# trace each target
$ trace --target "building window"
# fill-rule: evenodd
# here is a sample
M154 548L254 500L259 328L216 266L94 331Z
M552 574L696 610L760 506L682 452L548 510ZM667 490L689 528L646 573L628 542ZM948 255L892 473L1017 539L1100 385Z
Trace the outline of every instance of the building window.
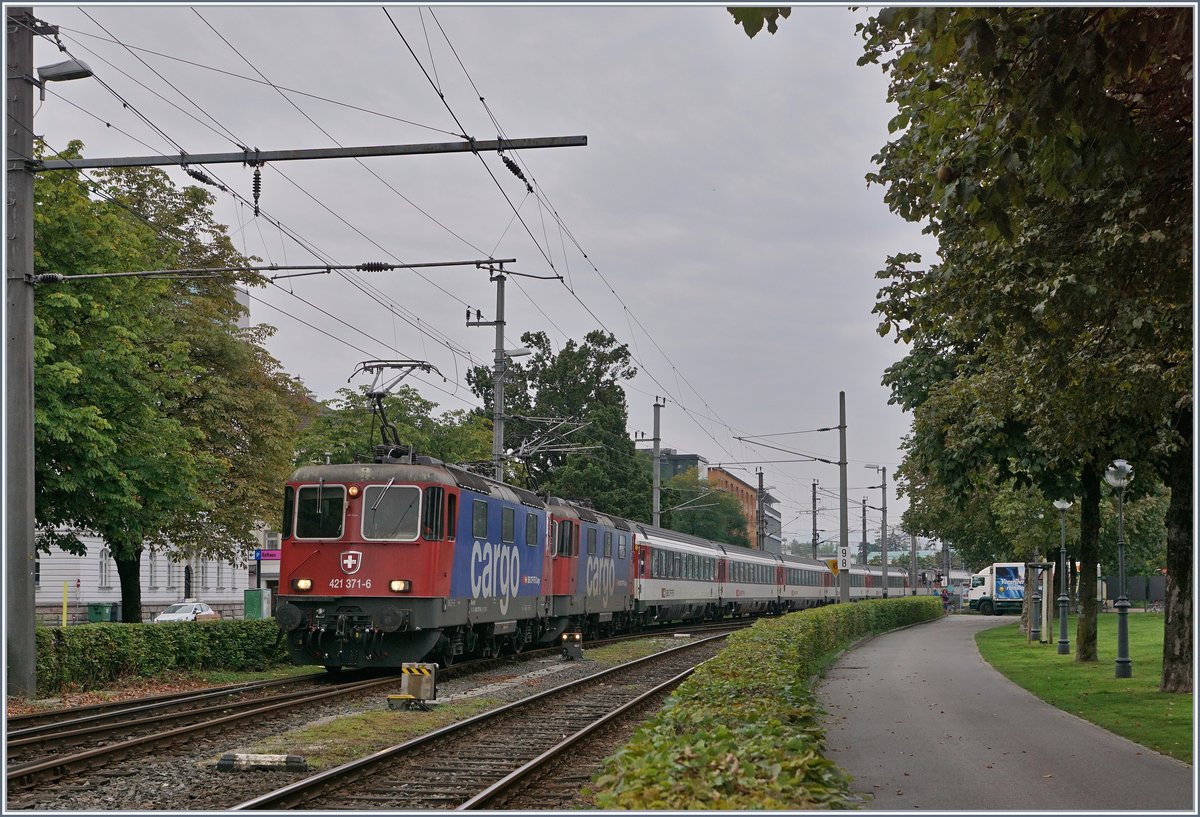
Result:
M158 589L158 584L157 565L158 559L155 553L150 553L148 559L147 581L149 589Z
M35 588L40 587L40 558L35 557L34 568L34 584Z
M111 551L106 547L100 551L99 576L99 587L102 589L110 589Z
M216 567L216 590L224 590L224 562L217 562Z
M206 591L210 589L209 578L209 561L206 559L202 559L200 567L200 582L202 590Z
M176 571L174 562L168 557L166 557L167 564L166 577L166 585L167 589L176 589Z

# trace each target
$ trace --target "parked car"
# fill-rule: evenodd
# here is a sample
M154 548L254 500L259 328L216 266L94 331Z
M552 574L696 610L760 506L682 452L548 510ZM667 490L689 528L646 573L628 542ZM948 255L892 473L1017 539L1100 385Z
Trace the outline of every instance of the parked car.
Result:
M154 618L154 622L221 620L221 614L206 603L194 601L180 602L169 606Z

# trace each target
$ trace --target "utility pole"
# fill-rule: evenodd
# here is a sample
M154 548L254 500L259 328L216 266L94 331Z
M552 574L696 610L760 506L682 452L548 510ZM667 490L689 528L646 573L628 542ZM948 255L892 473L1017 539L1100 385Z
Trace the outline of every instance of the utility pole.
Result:
M505 276L502 263L495 270L490 268L489 280L497 284L496 306L496 317L494 321L467 320L466 327L495 326L495 340L493 378L493 440L492 449L493 479L499 482L503 481L504 455L504 415L503 411L504 395L504 379L507 363L504 347L504 306Z
M839 601L850 602L850 573L848 515L848 480L847 469L848 465L846 435L845 391L840 391L839 396L839 425L840 447L839 465L840 475L840 542L838 558L839 566Z
M868 564L868 550L867 527L867 498L864 497L862 503L862 534L861 557L861 563L865 565Z
M652 471L652 524L656 527L660 527L661 489L660 409L665 406L666 400L662 398L662 403L659 402L660 398L656 395L653 410Z
M7 60L6 269L5 510L5 604L8 693L25 697L34 695L36 688L34 561L35 512L34 501L34 377L33 373L34 299L33 230L35 172L92 168L200 165L226 163L260 165L268 161L484 152L587 145L587 136L574 136L439 143L273 151L244 150L236 153L178 155L35 161L33 153L33 34L55 33L58 28L37 22L30 7L7 7Z
M818 559L818 539L817 516L817 494L818 480L814 479L812 487L812 557L814 561Z
M33 34L39 27L29 7L16 7L7 11L7 105L6 224L7 230L6 299L6 403L5 468L6 492L5 600L8 695L31 698L36 692L35 602L34 581L35 548L34 467L34 410L33 333L34 318L33 251L34 247L33 102Z
M760 551L765 550L764 487L764 473L760 466L757 470L758 482L756 501L756 535L757 547Z

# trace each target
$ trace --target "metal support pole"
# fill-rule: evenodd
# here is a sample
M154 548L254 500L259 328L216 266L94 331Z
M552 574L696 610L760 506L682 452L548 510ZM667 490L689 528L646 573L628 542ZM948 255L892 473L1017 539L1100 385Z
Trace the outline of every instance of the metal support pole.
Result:
M497 285L495 329L494 389L493 398L493 444L492 448L493 478L497 481L503 481L504 473L504 415L503 411L504 393L504 378L506 363L504 352L504 289L505 279L502 266L491 278Z
M760 466L757 470L758 484L756 498L756 535L757 549L761 551L765 550L764 498L764 473Z
M6 293L6 335L5 526L7 693L14 696L32 697L36 690L35 606L34 577L35 552L34 459L34 287L32 281L34 269L34 178L31 168L33 153L33 16L31 7L14 7L7 10L7 105L6 228L7 236Z
M654 435L653 439L652 460L652 524L656 527L660 527L661 489L661 460L660 437L660 410L665 404L665 398L661 404L656 395L653 410Z
M861 556L861 563L865 565L869 563L868 554L867 525L867 499L865 496L862 501L862 533Z
M889 545L887 535L887 467L882 467L882 483L883 499L882 508L881 541L882 586L882 596L887 599L889 592Z
M910 595L917 595L916 583L917 575L917 543L915 534L910 534L910 566L909 573Z
M849 550L848 505L848 476L847 472L848 462L847 458L845 392L841 391L839 395L839 421L840 453L839 457L840 487L840 542L839 561L842 554L848 554ZM844 602L850 602L850 570L839 570L839 601Z
M812 557L814 561L818 559L818 537L817 514L817 492L818 480L814 479L812 487Z

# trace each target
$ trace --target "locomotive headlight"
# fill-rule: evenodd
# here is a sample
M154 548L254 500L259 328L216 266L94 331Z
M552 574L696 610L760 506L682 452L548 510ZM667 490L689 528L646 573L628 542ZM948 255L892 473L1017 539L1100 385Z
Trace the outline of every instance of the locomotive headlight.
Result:
M564 643L575 642L582 642L582 633L578 632L564 632L562 635L562 639Z
M291 585L294 590L301 591L308 591L312 589L313 583L311 579L305 578L300 578L291 580Z
M357 497L360 491L358 486L352 485L348 487L348 495L352 498Z
M395 579L390 581L389 588L392 592L402 593L411 591L411 580Z

